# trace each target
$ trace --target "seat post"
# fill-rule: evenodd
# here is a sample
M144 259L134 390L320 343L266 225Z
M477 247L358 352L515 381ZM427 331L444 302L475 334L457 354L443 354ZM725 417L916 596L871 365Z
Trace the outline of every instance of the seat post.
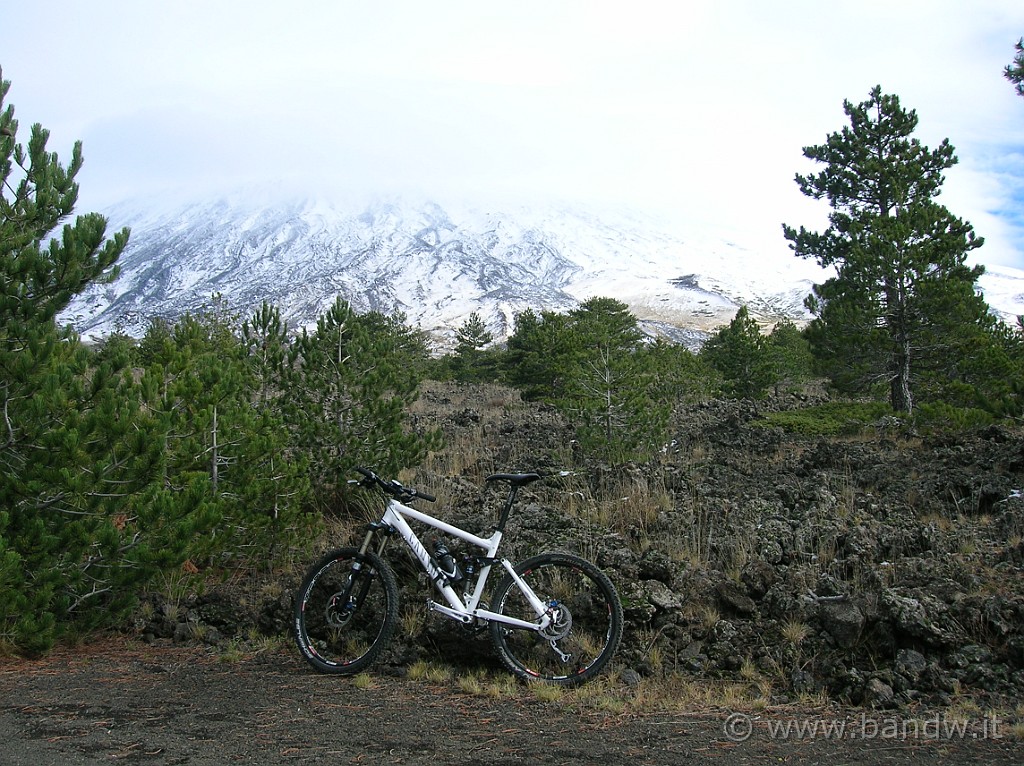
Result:
M508 495L501 513L499 521L496 530L503 533L519 490L519 485L514 482L510 482L510 487Z
M528 473L496 473L487 477L485 482L502 481L508 481L510 485L508 497L502 510L496 531L503 532L520 487L542 478L538 471Z

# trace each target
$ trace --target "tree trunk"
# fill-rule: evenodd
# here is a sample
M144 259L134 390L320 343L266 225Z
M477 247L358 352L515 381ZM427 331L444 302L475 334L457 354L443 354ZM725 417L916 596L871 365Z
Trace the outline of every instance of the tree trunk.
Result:
M211 482L213 492L216 493L218 488L219 471L218 460L219 462L218 450L217 409L216 404L213 409L212 418Z
M910 386L910 344L906 338L900 338L895 357L892 372L890 396L890 403L894 411L899 412L911 413L913 408L913 401Z
M886 278L887 323L892 347L890 374L890 404L895 412L912 413L913 404L910 386L911 352L908 303L908 288L906 282L906 269L898 266ZM902 259L895 259L896 263L900 263Z

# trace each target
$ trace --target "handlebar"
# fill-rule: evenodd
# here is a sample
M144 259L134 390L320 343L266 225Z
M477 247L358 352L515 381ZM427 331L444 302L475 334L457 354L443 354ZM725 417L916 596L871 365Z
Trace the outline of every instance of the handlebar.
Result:
M369 488L376 487L393 497L399 500L421 499L430 502L436 502L436 497L428 493L410 487L406 487L396 480L385 480L376 475L373 471L362 467L356 467L355 471L363 476L363 480L355 482L361 486Z
M389 495L399 500L421 499L430 502L436 502L436 497L426 492L410 487L406 487L396 480L384 480L368 468L356 466L355 471L363 476L363 480L356 480L348 482L367 488L377 488ZM548 474L537 471L518 474L502 473L490 475L485 479L488 483L495 481L507 481L515 491L520 487L543 478L547 478ZM570 471L561 471L550 475L564 477L572 475Z

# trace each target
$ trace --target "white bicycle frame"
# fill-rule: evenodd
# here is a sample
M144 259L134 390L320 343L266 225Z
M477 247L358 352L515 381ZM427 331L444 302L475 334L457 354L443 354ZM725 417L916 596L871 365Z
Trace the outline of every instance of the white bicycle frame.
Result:
M503 534L501 530L497 530L488 538L482 538L401 503L392 498L388 500L381 523L397 531L444 598L448 605L429 600L427 608L466 624L471 624L477 619L499 622L523 629L542 631L550 624L552 617L547 606L515 571L514 566L506 559L499 560L530 604L538 618L534 623L479 608L491 567L490 562L481 567L472 593L465 592L465 602L437 567L419 538L409 524L408 519L415 520L466 542L484 551L484 557L489 561L495 559ZM367 536L366 548L372 536L371 531Z

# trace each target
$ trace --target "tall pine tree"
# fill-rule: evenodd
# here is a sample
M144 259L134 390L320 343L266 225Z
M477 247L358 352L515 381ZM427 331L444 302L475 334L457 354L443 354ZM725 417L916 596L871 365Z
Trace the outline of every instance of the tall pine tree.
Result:
M843 103L850 125L828 136L824 144L804 147L804 156L825 166L821 173L795 176L802 193L815 199L827 199L832 209L829 228L819 233L784 225L784 234L797 256L813 258L822 266L834 267L837 275L815 288L806 305L817 316L807 333L816 353L832 378L846 389L861 390L884 383L894 410L908 412L914 408L914 386L919 383L918 369L925 370L938 359L947 359L964 335L984 330L977 325L989 312L974 287L984 268L965 264L968 253L983 243L970 226L935 201L944 179L943 173L958 161L947 139L931 150L912 137L919 121L915 112L902 109L898 98L874 87L864 103Z
M56 316L86 284L113 277L114 265L129 237L127 228L106 239L106 220L98 214L81 215L69 223L80 190L75 179L83 164L81 142L75 144L67 167L47 148L48 132L39 123L32 126L26 147L17 141L18 125L12 105L3 106L11 84L0 77L0 635L28 652L45 649L70 622L85 627L118 614L127 602L129 589L152 562L140 529L134 495L146 487L158 458L146 442L146 418L140 412L125 354L111 354L97 366L74 332L57 325Z

